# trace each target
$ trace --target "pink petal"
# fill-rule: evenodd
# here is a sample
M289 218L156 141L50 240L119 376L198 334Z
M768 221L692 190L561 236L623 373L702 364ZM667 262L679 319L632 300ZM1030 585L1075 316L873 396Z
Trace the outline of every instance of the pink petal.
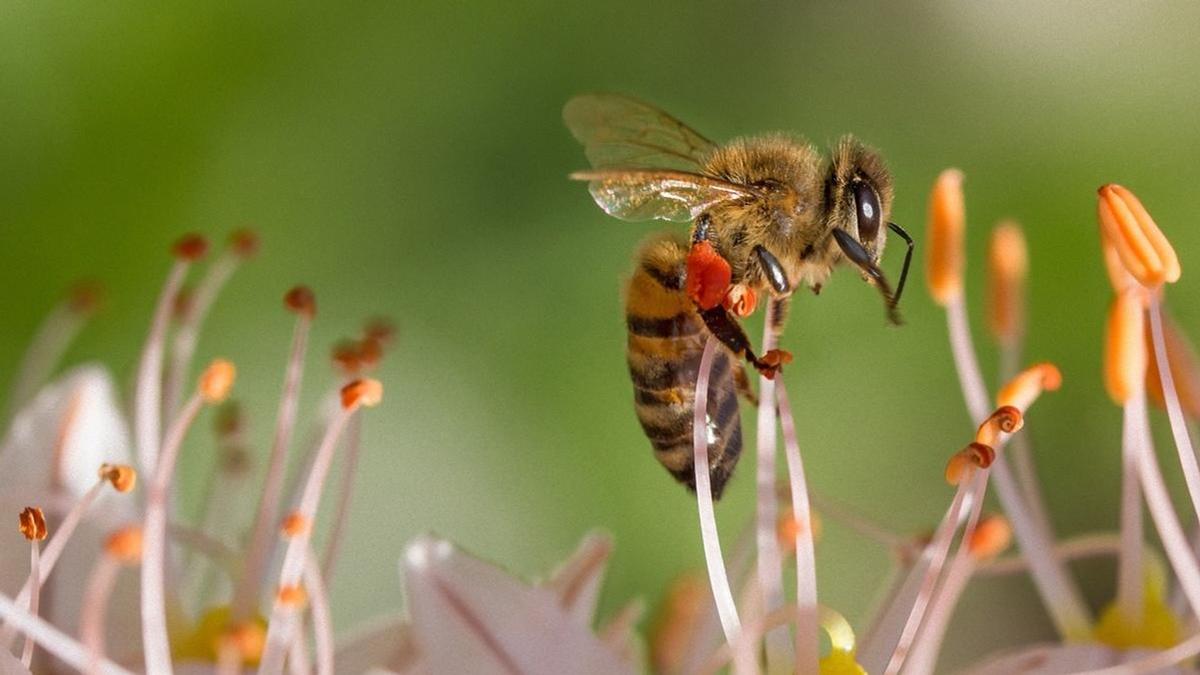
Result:
M1142 650L1119 651L1101 644L1080 644L1074 645L1044 644L1004 652L991 657L963 671L967 675L1057 675L1109 667L1136 660L1153 652ZM1196 673L1197 671L1180 667L1155 671L1160 673L1181 675Z
M349 637L338 642L334 659L337 671L349 675L359 675L366 672L385 672L408 673L426 672L412 636L412 631L407 619L399 617L386 617L356 629Z
M561 607L558 596L547 588L531 588L496 567L461 553L449 542L424 535L409 546L403 564L408 590L409 609L417 642L432 672L460 673L597 674L634 673L633 665L624 661Z
M586 536L575 551L551 576L543 585L557 595L563 608L582 625L590 627L595 613L606 565L612 550L612 539L605 533L593 532Z

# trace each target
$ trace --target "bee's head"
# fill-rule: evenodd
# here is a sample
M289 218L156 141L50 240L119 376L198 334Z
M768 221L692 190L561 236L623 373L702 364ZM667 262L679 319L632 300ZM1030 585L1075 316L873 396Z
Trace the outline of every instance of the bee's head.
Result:
M903 288L911 253L911 240L899 286L894 293L878 264L883 253L889 227L907 239L905 234L890 222L893 194L893 183L891 175L879 154L851 136L844 136L832 151L824 188L825 217L827 229L833 236L846 259L858 267L866 280L878 287L888 305L890 321L900 323L896 306Z

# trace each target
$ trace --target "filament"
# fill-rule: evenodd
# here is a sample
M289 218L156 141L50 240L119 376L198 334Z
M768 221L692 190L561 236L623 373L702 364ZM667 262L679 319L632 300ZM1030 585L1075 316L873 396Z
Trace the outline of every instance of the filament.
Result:
M0 615L19 630L32 637L44 649L70 666L80 671L87 671L89 655L86 648L78 642L43 619L29 613L5 595L0 594ZM130 671L109 660L102 660L99 671L103 675L134 675Z
M775 380L760 375L756 431L756 515L757 573L761 589L761 602L766 612L783 605L782 564L778 538L776 533L777 501L775 493L777 452L775 390ZM784 629L767 632L766 641L767 672L781 672L790 660L788 635ZM762 352L767 353L778 346L785 307L777 306L778 300L770 300L766 304L762 343Z
M1130 397L1124 404L1122 443L1122 478L1120 524L1120 554L1118 560L1116 606L1130 626L1141 624L1143 612L1144 579L1142 553L1143 529L1140 486L1138 476L1139 458L1143 451L1140 444L1144 434L1136 422L1139 414L1134 408L1138 405L1145 405L1144 393Z
M31 542L30 566L31 570L28 583L32 586L28 604L30 616L37 616L39 611L40 581L40 545L38 540L34 538ZM32 661L34 642L32 636L27 635L20 660L27 669Z
M1157 293L1150 293L1149 312L1155 359L1166 405L1173 437L1195 514L1200 517L1200 468L1189 435L1168 358L1163 332L1160 300Z
M81 610L80 625L80 633L81 639L88 652L88 665L86 672L90 675L100 672L100 665L105 659L105 615L109 605L109 600L120 569L120 562L105 553L94 565L88 579Z
M149 474L153 473L159 450L161 418L161 376L165 335L172 305L181 288L190 264L189 260L182 258L174 262L157 302L152 318L150 329L139 361L134 396L134 430L140 468Z

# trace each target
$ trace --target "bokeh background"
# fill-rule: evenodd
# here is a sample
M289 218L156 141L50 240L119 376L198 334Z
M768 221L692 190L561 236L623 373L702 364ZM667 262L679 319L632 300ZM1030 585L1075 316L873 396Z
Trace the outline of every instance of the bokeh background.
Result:
M0 13L0 385L6 385L39 320L76 277L93 276L109 287L109 305L70 351L69 362L100 359L128 384L175 237L192 229L219 239L236 226L252 225L264 239L261 256L237 274L214 310L198 356L228 355L240 365L238 396L249 408L259 456L265 456L291 325L279 298L296 281L315 287L321 305L305 392L306 412L336 381L325 357L329 345L375 313L393 316L402 334L382 373L388 397L366 420L367 445L343 567L332 588L339 627L403 606L396 562L407 538L432 529L526 576L545 572L591 528L610 530L618 543L603 598L604 612L637 595L654 607L672 577L703 566L692 499L656 465L632 415L618 290L637 242L660 224L626 224L605 217L565 174L585 165L582 151L560 123L560 107L573 93L618 90L655 102L715 139L789 129L824 145L851 131L883 150L896 177L895 220L923 238L927 191L939 169L957 165L967 174L971 315L987 371L996 359L982 322L982 258L988 229L1003 216L1024 223L1032 252L1029 356L1061 364L1067 385L1038 405L1029 425L1056 524L1062 535L1115 527L1120 416L1104 395L1099 370L1102 321L1110 295L1098 255L1094 190L1108 180L1133 187L1175 243L1186 273L1168 297L1182 326L1200 332L1199 281L1186 271L1200 258L1194 183L1200 152L1198 6L1191 3L830 3L826 5L532 2L274 3L5 3ZM799 296L784 343L799 359L787 373L813 487L902 532L931 528L950 496L940 469L971 432L946 345L942 313L925 295L918 265L902 329L887 328L874 291L842 271L819 298ZM1050 633L1027 581L982 582L969 594L949 641L952 657ZM821 598L862 626L887 563L887 553L829 523L818 551ZM753 457L746 457L718 513L728 543L753 513ZM206 433L197 433L181 469L192 507L214 459ZM1110 566L1083 567L1092 602L1110 597Z

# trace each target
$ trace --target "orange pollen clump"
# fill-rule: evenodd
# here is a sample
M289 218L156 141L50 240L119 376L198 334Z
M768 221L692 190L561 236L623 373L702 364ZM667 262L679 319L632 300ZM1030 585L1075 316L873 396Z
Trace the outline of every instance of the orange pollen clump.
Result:
M277 595L278 600L284 607L297 608L302 607L307 601L307 594L304 588L298 585L284 585L279 588Z
M244 259L250 258L256 255L260 246L260 240L256 232L247 228L243 228L235 231L230 235L228 242L229 247L236 255Z
M723 303L724 307L738 317L747 317L753 314L756 308L757 302L757 294L753 289L742 284L737 284L730 287Z
M316 302L315 295L311 289L306 286L298 285L289 290L286 294L284 300L286 308L293 312L311 319L315 317L316 311Z
M373 407L381 401L383 393L383 386L378 380L367 378L352 381L341 389L341 401L344 409L350 410L360 406Z
M1098 214L1102 235L1115 250L1120 261L1129 273L1144 286L1150 288L1177 281L1182 273L1175 251L1140 201L1133 193L1120 185L1108 184L1099 189Z
M137 480L137 472L133 467L126 465L115 465L106 463L101 465L99 472L99 477L110 482L114 488L121 493L127 493L131 491L135 488Z
M988 251L989 300L988 311L989 327L999 341L1010 343L1018 339L1024 330L1024 284L1028 269L1027 247L1021 229L1016 223L1006 222L993 230Z
M224 637L236 650L241 656L244 662L255 662L260 659L265 648L266 640L266 632L264 627L256 622L243 622L230 628Z
M1012 406L1024 411L1038 398L1043 391L1055 391L1062 385L1062 377L1060 371L1051 363L1041 363L1030 367L1018 374L1001 389L997 397L997 401L1000 406Z
M962 187L963 173L956 169L946 169L938 176L930 196L928 215L927 279L930 291L935 301L944 306L960 296L963 288L962 279L964 264L965 207Z
M1020 410L1012 406L1002 406L997 409L982 423L977 431L975 442L986 446L994 446L998 444L1001 433L1016 433L1023 425L1023 417Z
M1145 338L1145 316L1140 290L1132 287L1117 295L1110 307L1106 327L1104 358L1104 375L1106 388L1113 401L1122 406L1136 392L1141 391L1144 384L1148 362L1148 353Z
M191 262L198 261L206 255L208 248L208 241L203 237L196 234L187 234L175 242L172 249L173 253L177 258Z
M975 442L951 456L946 466L945 477L948 483L952 485L959 485L970 473L974 468L985 469L990 467L995 458L995 452L992 447Z
M141 528L137 526L130 526L115 531L108 536L105 545L106 553L121 563L133 565L140 562L142 554L142 545L143 541Z
M298 512L293 512L284 517L281 527L283 535L287 537L295 537L309 532L311 528L311 520L304 515Z
M222 359L216 359L209 365L201 375L199 389L201 395L205 402L211 404L220 403L226 399L236 379L236 368L232 362Z
M986 560L994 557L1008 548L1012 539L1012 529L1007 519L999 515L989 515L981 520L967 542L968 550L976 560Z
M45 539L48 533L43 512L39 507L26 507L19 515L19 531L28 541L41 541Z
M732 271L730 264L718 253L708 241L704 240L693 245L687 257L686 270L686 290L689 297L703 310L715 308L724 300L731 283Z

